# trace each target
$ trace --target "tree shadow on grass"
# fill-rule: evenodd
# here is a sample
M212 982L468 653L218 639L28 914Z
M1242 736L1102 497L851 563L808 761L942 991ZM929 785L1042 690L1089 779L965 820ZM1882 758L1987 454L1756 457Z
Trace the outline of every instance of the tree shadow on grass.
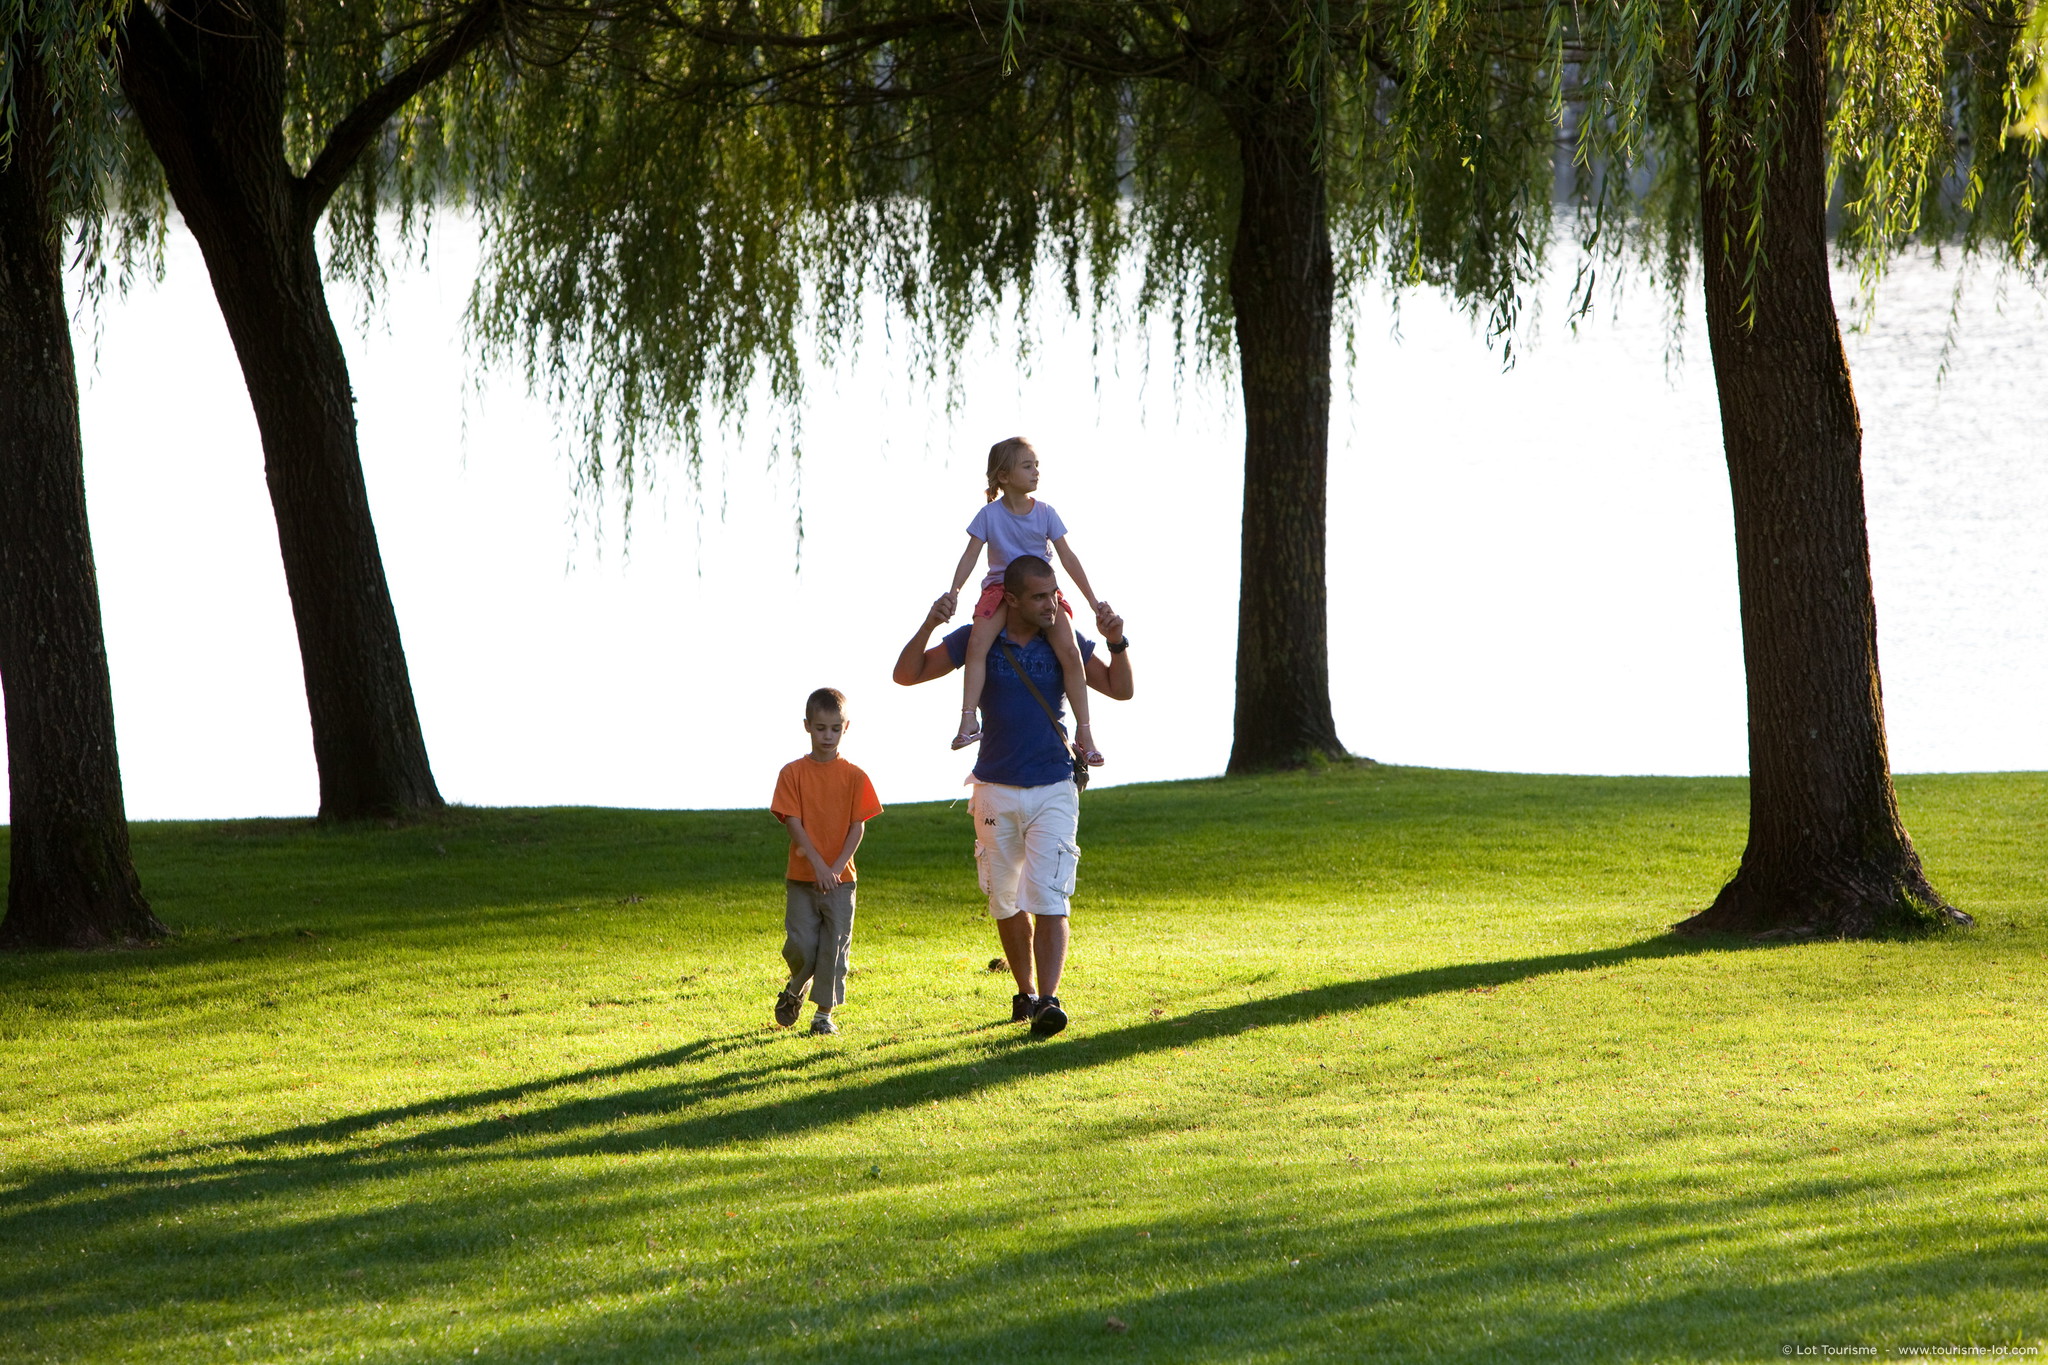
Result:
M306 1221L200 1216L198 1201L251 1195L252 1179L228 1175L181 1196L127 1192L65 1234L105 1248L88 1260L23 1257L0 1271L0 1320L19 1344L60 1359L66 1332L122 1317L136 1341L162 1340L158 1295L206 1306L170 1319L203 1348L208 1331L375 1302L383 1319L361 1323L372 1358L416 1358L444 1309L419 1289L445 1287L493 1314L486 1355L503 1360L736 1358L775 1360L1443 1360L1732 1359L1774 1355L1783 1341L1891 1345L1958 1338L1952 1323L1969 1319L1979 1340L2009 1340L2038 1296L2039 1235L1976 1243L1959 1233L1953 1193L1994 1175L1990 1163L1913 1177L1918 1200L1877 1224L1854 1211L1898 1199L1907 1180L1787 1171L1762 1188L1704 1187L1694 1173L1595 1193L1590 1173L1541 1172L1565 1206L1548 1209L1478 1184L1429 1196L1411 1188L1346 1202L1277 1198L1273 1208L1185 1203L1099 1217L1079 1230L1047 1222L1032 1188L973 1204L898 1204L886 1235L930 1250L877 1276L865 1245L878 1231L861 1189L811 1179L793 1191L786 1161L758 1153L720 1166L686 1186L703 1233L688 1263L635 1231L675 1188L616 1168L531 1182L512 1205L501 1190L447 1184L428 1205L388 1200ZM520 1234L564 1236L549 1219L587 1219L573 1244L626 1243L632 1254L596 1262L519 1264ZM794 1257L760 1256L761 1233L801 1211L809 1223ZM1823 1246L1788 1243L1777 1216L1798 1208ZM721 1221L735 1203L750 1210L744 1221ZM1102 1186L1119 1178L1105 1169L1083 1179ZM342 1158L310 1159L337 1175Z
M1773 1264L1780 1244L1746 1230L1781 1200L1805 1200L1822 1209L1897 1189L1897 1178L1819 1176L1776 1181L1770 1191L1643 1186L1555 1217L1481 1190L1421 1203L1305 1205L1301 1221L1244 1210L1154 1209L1143 1224L1038 1233L991 1253L992 1220L1031 1223L1025 1196L915 1214L909 1233L950 1249L918 1277L863 1278L808 1297L793 1264L785 1284L691 1299L676 1286L693 1272L658 1257L604 1271L617 1309L515 1314L499 1358L593 1358L631 1341L659 1360L693 1349L776 1358L918 1359L1583 1358L1586 1342L1662 1344L1649 1355L1701 1358L1770 1353L1780 1340L1845 1340L1845 1314L1895 1301L1901 1283L2028 1288L2035 1247L2002 1244L1991 1254L1951 1255L1935 1209L1920 1214L1933 1255L1901 1250L1896 1219L1860 1254L1823 1267ZM1749 944L1659 938L1615 948L1443 967L1328 985L1049 1042L989 1038L973 1023L920 1039L928 1065L893 1051L890 1076L861 1080L873 1060L831 1045L792 1054L765 1031L716 1035L607 1066L276 1130L236 1144L161 1153L128 1169L56 1172L11 1190L0 1242L20 1248L92 1242L111 1252L61 1264L25 1256L0 1279L22 1337L48 1341L119 1304L148 1332L150 1307L127 1281L162 1271L246 1320L466 1277L514 1249L507 1235L534 1208L608 1227L675 1194L630 1166L545 1165L561 1157L723 1149L720 1161L692 1169L683 1188L703 1208L746 1206L789 1186L786 1159L746 1144L832 1126L1345 1011ZM1725 1246L1700 1282L1647 1284L1623 1262L1690 1244ZM348 1206L284 1223L251 1218L252 1201L316 1189ZM469 1160L531 1164L517 1203L453 1177ZM830 1268L858 1265L865 1231L853 1226L803 1251ZM379 1186L408 1178L433 1180L427 1200L394 1202ZM550 1093L640 1077L652 1083L591 1097ZM266 1269L286 1257L298 1289L266 1288ZM518 1291L523 1301L552 1302L560 1286L537 1281ZM662 1073L721 1063L717 1075L684 1079ZM800 1104L766 1091L805 1081ZM1051 1133L1044 1154L1089 1139ZM1105 1330L1108 1315L1130 1324L1128 1335ZM503 1109L543 1099L508 1123ZM387 1124L415 1130L376 1141Z
M1019 1083L1074 1074L1155 1052L1418 998L1493 987L1555 973L1584 971L1736 947L1758 952L1746 940L1655 938L1613 948L1432 968L1316 987L1093 1033L1082 1024L1061 1038L1037 1041L1019 1028L997 1034L980 1022L960 1024L930 1039L923 1056L894 1053L892 1074L866 1081L866 1055L829 1044L700 1077L663 1079L634 1088L566 1097L532 1107L532 1100L606 1081L645 1076L765 1048L778 1036L767 1029L709 1037L611 1064L282 1128L242 1139L142 1153L135 1163L158 1168L125 1177L152 1186L188 1177L204 1183L221 1174L223 1157L243 1152L238 1170L327 1166L338 1176L352 1165L384 1175L390 1159L496 1148L517 1138L512 1156L542 1160L579 1154L710 1148L830 1127ZM54 1173L15 1185L9 1202L18 1218L47 1202L95 1195L111 1173L98 1170ZM818 1088L796 1106L766 1092L800 1078ZM428 1129L362 1142L382 1128L424 1123ZM342 1151L313 1155L292 1149L338 1146ZM618 1130L618 1120L654 1120Z
M1787 1204L1817 1210L1896 1192L1876 1180L1788 1179L1765 1189L1713 1193L1662 1184L1600 1207L1534 1214L1507 1201L1469 1195L1381 1209L1320 1209L1302 1216L1147 1216L1071 1234L1052 1230L998 1250L968 1217L932 1218L919 1240L955 1251L924 1276L806 1293L803 1273L767 1277L706 1307L659 1296L677 1277L664 1266L635 1277L632 1313L536 1329L517 1346L539 1358L600 1358L628 1343L757 1359L1021 1362L1085 1359L1172 1361L1307 1360L1544 1361L1777 1358L1785 1342L1892 1346L1954 1334L1956 1292L1975 1293L1976 1340L2007 1341L2030 1331L2040 1237L1966 1249L1935 1210L1881 1230L1835 1222L1833 1254L1793 1255L1769 1229L1773 1212ZM857 1261L857 1236L838 1250Z
M1549 974L1592 970L1736 947L1754 950L1745 940L1655 938L1613 948L1424 969L1366 980L1335 983L1094 1033L1081 1026L1058 1040L1037 1040L1019 1028L994 1037L984 1024L964 1025L936 1039L923 1057L892 1056L897 1069L880 1079L833 1084L867 1072L836 1047L701 1078L662 1080L644 1087L525 1109L513 1122L525 1155L544 1158L592 1152L618 1153L659 1148L698 1149L848 1123L878 1114L960 1098L996 1087L1113 1065L1144 1054L1434 995L1482 990ZM614 1065L280 1129L226 1145L255 1155L284 1148L345 1143L393 1123L440 1118L462 1120L445 1127L351 1150L367 1156L390 1144L414 1150L492 1146L507 1137L507 1123L498 1117L462 1118L593 1081L659 1073L716 1052L767 1042L766 1031L685 1045ZM756 1095L805 1071L822 1087L796 1106L777 1096L697 1114L700 1106ZM601 1118L655 1119L625 1132L590 1132ZM840 1068L835 1076L818 1077L820 1066Z

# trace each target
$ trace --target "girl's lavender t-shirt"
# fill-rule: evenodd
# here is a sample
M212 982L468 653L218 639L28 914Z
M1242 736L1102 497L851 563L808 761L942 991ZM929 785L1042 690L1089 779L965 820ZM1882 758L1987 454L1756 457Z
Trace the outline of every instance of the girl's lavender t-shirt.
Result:
M1030 512L1022 516L1015 515L1000 498L985 504L966 528L968 533L986 542L988 549L988 571L981 583L983 589L1001 582L1004 569L1011 560L1021 555L1033 555L1052 562L1051 542L1067 535L1067 528L1049 503L1036 499Z

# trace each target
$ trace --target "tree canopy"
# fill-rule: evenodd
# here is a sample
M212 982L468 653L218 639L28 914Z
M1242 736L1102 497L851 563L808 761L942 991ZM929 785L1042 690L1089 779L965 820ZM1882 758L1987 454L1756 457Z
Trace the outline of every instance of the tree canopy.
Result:
M706 413L736 413L755 374L767 373L781 402L798 400L804 342L826 362L856 339L863 300L887 307L924 378L945 382L972 329L999 319L1018 324L1048 288L1077 315L1102 327L1164 327L1195 364L1225 360L1233 342L1228 276L1239 174L1225 95L1270 55L1313 96L1341 289L1381 268L1398 280L1449 284L1508 310L1543 241L1554 157L1542 103L1474 102L1461 69L1421 76L1406 120L1393 117L1402 59L1365 6L1332 6L1269 55L1243 16L1261 5L870 3L633 6L559 67L523 82L505 117L518 169L480 199L494 250L476 318L489 349L521 360L543 387L581 412L592 456L628 478L646 439L693 441ZM1455 125L1423 116L1427 105L1467 108Z
M740 415L756 375L789 412L798 410L806 342L824 364L856 339L863 299L886 306L919 374L944 382L972 329L1002 318L1015 327L1046 288L1099 328L1165 328L1195 364L1223 362L1233 346L1227 272L1239 176L1221 93L1244 71L1259 10L1283 11L1285 76L1313 105L1339 297L1366 281L1443 289L1473 308L1511 349L1527 292L1560 241L1572 244L1588 286L1626 266L1681 288L1698 250L1697 88L1712 116L1772 87L1788 0L1613 0L1599 5L1428 0L1350 4L1123 4L1104 0L707 3L615 5L605 25L488 111L509 149L478 194L493 246L474 321L488 353L515 359L580 425L588 475L634 480L648 444L694 451L706 414ZM2022 92L2042 89L2040 19L2013 0L1847 0L1831 20L1829 143L1839 190L1836 245L1871 271L1911 243L1957 244L2015 261L2036 259L2048 230L2039 147ZM1713 131L1718 145L1773 136L1763 120Z

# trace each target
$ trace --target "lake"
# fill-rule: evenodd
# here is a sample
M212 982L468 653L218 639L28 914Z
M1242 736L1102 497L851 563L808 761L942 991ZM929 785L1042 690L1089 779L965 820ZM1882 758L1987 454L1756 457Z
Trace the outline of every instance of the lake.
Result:
M894 688L887 670L958 557L992 440L1028 433L1093 582L1129 619L1139 698L1097 707L1103 784L1216 774L1230 747L1241 438L1227 372L1172 380L1170 358L1131 342L1097 363L1084 331L1051 324L1025 373L994 340L969 357L953 410L911 386L878 332L858 362L817 379L803 415L803 460L770 462L762 432L706 444L700 490L669 460L621 535L617 505L579 508L553 418L508 377L474 381L459 330L477 247L457 222L438 229L426 267L397 268L367 329L353 293L334 291L357 392L367 476L435 771L449 800L486 805L764 806L778 764L802 752L801 700L821 684L848 692L856 725L846 744L889 802L958 796L970 757L948 751L958 687ZM1747 758L1729 506L1703 326L1695 306L1682 357L1671 356L1664 305L1641 287L1569 335L1557 296L1507 372L1466 321L1431 296L1380 297L1355 304L1356 365L1340 377L1332 434L1330 582L1333 692L1340 735L1354 752L1397 763L1542 772L1739 774ZM304 698L254 423L195 245L175 231L165 279L80 324L87 477L130 815L141 819L306 814L318 803ZM1848 339L1862 411L1889 737L1898 770L2048 769L2048 466L2038 422L2048 311L2028 288L1982 272L1960 296L1957 343L1938 382L1955 276L1923 256L1893 271L1869 328Z

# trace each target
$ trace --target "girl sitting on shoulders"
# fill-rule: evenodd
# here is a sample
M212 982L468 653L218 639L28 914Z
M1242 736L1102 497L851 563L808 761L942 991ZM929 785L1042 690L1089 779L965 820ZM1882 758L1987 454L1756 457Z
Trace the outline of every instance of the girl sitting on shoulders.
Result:
M1041 472L1036 451L1025 438L1015 437L996 443L988 454L986 502L968 526L969 543L955 571L950 596L953 605L986 545L987 569L976 604L964 664L964 688L961 721L951 746L957 750L981 739L977 710L986 675L987 657L1006 618L1002 576L1009 561L1023 554L1052 560L1053 554L1099 617L1107 606L1096 599L1079 560L1066 542L1067 528L1051 505L1034 498ZM1092 767L1105 761L1093 743L1083 660L1071 625L1072 607L1061 594L1062 613L1046 633L1061 662L1066 695L1075 721L1075 750Z

